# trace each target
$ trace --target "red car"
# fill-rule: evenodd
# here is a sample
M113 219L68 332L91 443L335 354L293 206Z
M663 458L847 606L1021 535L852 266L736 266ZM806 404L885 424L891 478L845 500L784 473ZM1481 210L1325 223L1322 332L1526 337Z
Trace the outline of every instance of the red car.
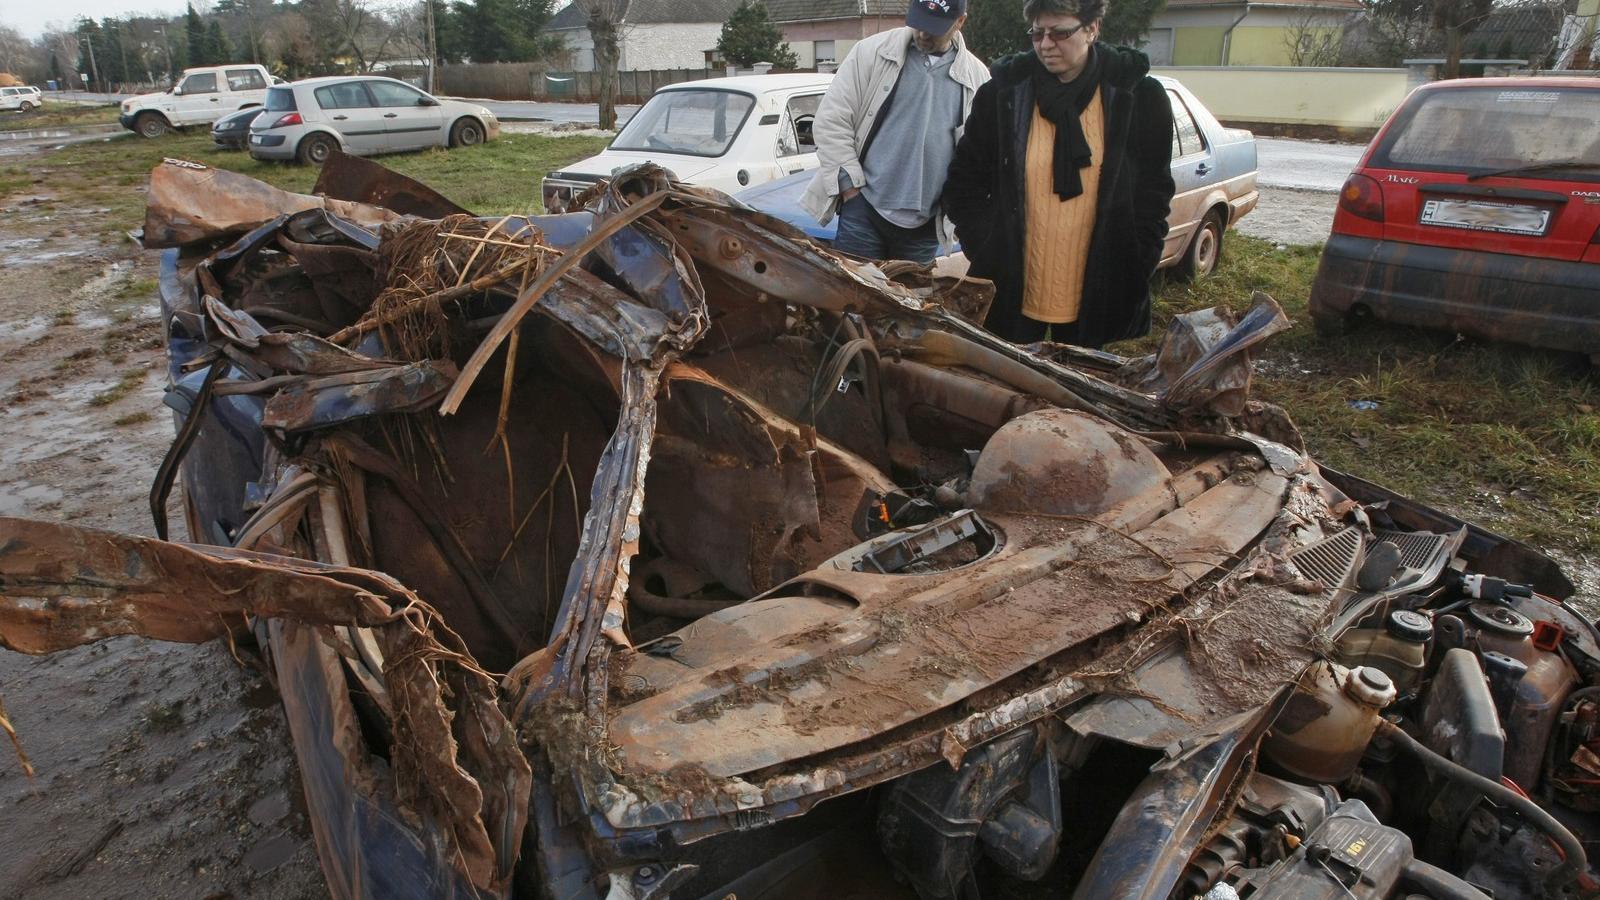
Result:
M1320 333L1339 332L1352 318L1363 316L1490 339L1585 354L1600 364L1600 83L1568 78L1484 78L1433 83L1414 90L1380 131L1343 187L1335 220L1311 293L1310 313Z

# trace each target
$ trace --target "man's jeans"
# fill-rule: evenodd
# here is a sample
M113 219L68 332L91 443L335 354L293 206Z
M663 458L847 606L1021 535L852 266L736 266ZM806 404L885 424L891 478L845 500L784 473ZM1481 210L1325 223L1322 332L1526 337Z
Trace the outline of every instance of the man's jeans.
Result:
M886 220L874 209L861 192L841 206L837 220L837 232L833 245L835 249L873 260L900 259L927 264L932 262L938 254L939 245L933 220L913 229L902 228Z

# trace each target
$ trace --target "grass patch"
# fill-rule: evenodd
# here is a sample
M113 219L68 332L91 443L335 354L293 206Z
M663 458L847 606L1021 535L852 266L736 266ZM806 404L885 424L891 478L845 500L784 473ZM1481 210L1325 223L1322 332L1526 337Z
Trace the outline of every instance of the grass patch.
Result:
M27 113L11 112L0 115L0 130L28 130L40 128L114 124L118 121L119 108L116 104L90 106L46 100L41 109Z
M158 291L159 283L157 279L151 278L136 278L123 281L113 295L113 299L119 301L136 301L154 298Z
M70 169L73 177L50 179L61 198L111 209L103 221L108 232L116 233L139 226L143 216L143 194L126 188L144 184L150 170L167 157L180 158L242 173L283 189L309 193L320 171L316 167L253 160L244 152L218 150L206 134L195 132L147 140L130 135L68 146L38 161L40 166L58 171ZM481 215L527 214L543 212L538 183L546 172L601 151L607 142L604 137L512 134L476 147L389 155L378 159L385 166L423 182L461 205Z
M184 701L180 700L170 703L156 703L148 704L144 711L145 726L148 731L159 733L171 732L181 728L184 723L183 716Z
M1600 379L1583 362L1544 351L1458 340L1451 334L1372 324L1351 335L1325 340L1314 335L1305 309L1321 248L1298 246L1279 251L1272 243L1229 233L1227 255L1215 276L1195 286L1170 280L1157 288L1155 335L1118 346L1119 352L1149 352L1173 314L1220 304L1244 309L1254 289L1272 294L1296 323L1293 329L1273 340L1258 358L1254 395L1282 405L1292 414L1317 459L1540 547L1557 547L1584 553L1600 553ZM1366 412L1349 406L1353 400L1373 400L1379 407Z
M125 371L113 386L93 396L89 401L89 405L97 407L110 405L124 398L143 384L146 377L146 370L141 368Z
M149 421L154 417L147 411L140 411L120 416L113 420L113 425L119 427L126 427L144 423Z
M18 166L2 166L0 170L0 198L23 191L33 185L33 175L23 168Z

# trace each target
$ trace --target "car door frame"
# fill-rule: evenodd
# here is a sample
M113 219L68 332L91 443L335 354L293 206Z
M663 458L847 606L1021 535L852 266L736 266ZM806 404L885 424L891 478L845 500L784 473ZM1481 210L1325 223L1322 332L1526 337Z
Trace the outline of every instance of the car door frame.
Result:
M811 150L785 155L779 152L781 144L786 133L794 132L796 147L800 146L791 113L791 104L796 100L815 97L819 105L826 92L826 87L820 88L807 87L785 93L781 98L779 126L772 148L772 153L776 166L773 178L780 178L817 168L819 164L815 142L811 143Z
M174 125L184 126L200 124L209 124L222 115L223 111L222 96L223 74L221 69L212 69L206 71L194 72L185 77L179 84L180 89L191 80L209 75L212 79L213 89L207 92L193 92L186 89L182 93L175 96Z
M337 132L346 152L355 155L370 155L384 151L386 138L385 122L371 92L363 79L348 79L315 86L311 91L312 99L324 120L322 124ZM368 99L367 107L324 106L321 92L354 85Z
M400 82L370 80L364 83L377 108L381 110L386 134L384 143L386 151L404 151L449 145L443 108L437 99L414 87ZM415 94L418 100L433 99L432 105L422 105L416 102L394 106L383 106L379 96L379 87L402 90Z
M1214 142L1206 133L1200 117L1196 116L1178 88L1169 84L1163 86L1173 106L1173 141L1179 145L1181 153L1173 157L1170 165L1175 187L1169 218L1169 229L1162 253L1163 262L1181 256L1186 250L1204 215L1207 194L1216 182L1218 167ZM1180 116L1187 118L1200 144L1200 150L1189 152L1181 137Z

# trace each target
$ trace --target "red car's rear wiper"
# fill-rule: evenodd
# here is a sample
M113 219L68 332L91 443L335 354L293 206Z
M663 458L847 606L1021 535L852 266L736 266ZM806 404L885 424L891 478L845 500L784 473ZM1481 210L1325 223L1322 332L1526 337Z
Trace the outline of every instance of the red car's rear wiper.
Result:
M1581 159L1567 159L1533 163L1502 169L1472 174L1467 177L1467 181L1474 181L1489 177L1552 169L1583 167L1591 167L1600 168L1600 162Z

